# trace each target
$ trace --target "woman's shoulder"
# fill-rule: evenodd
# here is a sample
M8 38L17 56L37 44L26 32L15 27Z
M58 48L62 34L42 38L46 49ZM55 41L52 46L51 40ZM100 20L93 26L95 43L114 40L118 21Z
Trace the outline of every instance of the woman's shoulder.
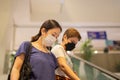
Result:
M57 46L56 44L53 48L53 49L56 48L64 48L62 46L58 44Z
M21 53L25 53L25 55L30 48L31 44L29 41L23 41L19 47L16 53L16 56L20 55Z
M30 44L32 42L28 41L24 41L20 44Z
M25 46L30 46L31 44L31 42L29 41L23 41L20 46L24 47Z
M65 49L60 45L55 45L52 49L51 51L57 51L55 50Z
M30 41L23 41L19 47L18 50L26 50L30 48L32 44L31 43Z
M63 47L64 46L58 45L57 45L53 47L51 51L56 57L56 58L60 57L64 57L65 55L64 56L65 52L65 51Z

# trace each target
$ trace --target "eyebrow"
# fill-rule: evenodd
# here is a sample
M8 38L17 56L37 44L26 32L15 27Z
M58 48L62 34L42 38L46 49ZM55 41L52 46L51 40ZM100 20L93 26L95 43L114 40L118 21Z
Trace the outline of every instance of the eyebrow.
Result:
M55 31L54 33L59 36L59 33L58 35Z
M56 32L53 33L58 34Z
M51 33L55 36L56 36L57 39L59 36L60 35L55 32Z
M74 43L77 44L77 42L73 40L70 41Z
M71 42L75 43L74 39L73 41L72 39Z

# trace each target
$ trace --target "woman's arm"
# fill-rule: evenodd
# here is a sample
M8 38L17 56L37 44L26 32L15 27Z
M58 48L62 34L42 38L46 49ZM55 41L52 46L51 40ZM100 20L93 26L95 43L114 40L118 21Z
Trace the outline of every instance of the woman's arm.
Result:
M61 69L70 79L75 80L81 80L79 78L68 65L67 66L66 59L63 57L58 57L57 59L59 66Z
M13 67L11 72L10 79L11 80L18 80L19 78L19 73L23 63L25 55L22 53L20 55L16 57Z

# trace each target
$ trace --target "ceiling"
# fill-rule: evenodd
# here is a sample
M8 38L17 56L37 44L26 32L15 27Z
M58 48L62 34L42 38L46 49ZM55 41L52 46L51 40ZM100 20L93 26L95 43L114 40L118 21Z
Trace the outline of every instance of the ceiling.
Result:
M91 1L87 0L30 0L30 8L31 20L34 21L43 21L47 19L57 19L58 21L67 22L74 22L72 23L77 22L102 22L119 23L120 21L120 0L89 0Z
M31 2L30 7L31 5L31 18L33 21L37 21L42 20L49 18L51 19L52 18L60 20L62 20L64 16L65 21L66 19L67 21L69 17L66 17L69 15L66 15L65 8L65 1L63 0L31 0L30 4Z

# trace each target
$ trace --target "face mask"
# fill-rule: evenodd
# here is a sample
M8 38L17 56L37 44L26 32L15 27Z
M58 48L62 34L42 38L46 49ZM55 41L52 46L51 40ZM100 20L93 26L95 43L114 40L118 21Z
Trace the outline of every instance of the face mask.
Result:
M56 40L56 38L54 36L50 35L49 35L43 40L43 44L48 47L52 46L53 44Z
M65 44L66 50L66 51L70 51L74 49L75 47L75 43L71 42L73 43L69 43Z

